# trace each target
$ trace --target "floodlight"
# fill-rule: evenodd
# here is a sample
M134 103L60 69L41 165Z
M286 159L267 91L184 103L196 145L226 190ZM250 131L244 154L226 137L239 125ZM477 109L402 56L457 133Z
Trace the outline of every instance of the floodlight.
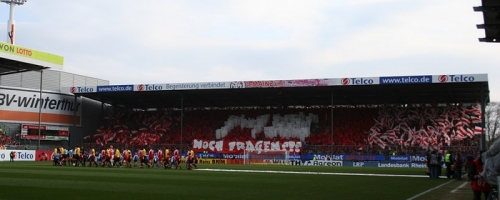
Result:
M0 0L2 2L6 3L10 5L10 10L8 23L7 32L7 41L12 44L14 44L15 27L14 18L14 6L17 5L23 5L28 0Z
M26 0L0 0L2 2L4 2L8 4L14 3L13 4L21 5L25 3L26 2L28 1Z

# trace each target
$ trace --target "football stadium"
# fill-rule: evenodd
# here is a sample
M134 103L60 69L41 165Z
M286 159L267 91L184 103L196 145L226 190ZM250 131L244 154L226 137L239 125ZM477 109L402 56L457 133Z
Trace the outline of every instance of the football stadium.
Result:
M484 106L489 102L488 74L425 75L389 77L355 77L297 80L281 80L117 85L67 85L68 74L53 70L31 71L2 75L1 106L3 130L0 168L4 199L31 198L59 198L61 193L51 191L68 190L76 199L93 198L161 198L165 196L176 198L231 199L275 198L298 199L306 195L320 199L442 199L446 197L457 199L471 196L469 182L446 179L445 170L441 170L441 179L429 179L426 162L429 152L459 152L463 157L476 155L484 142L483 121ZM32 88L17 87L11 84L30 85L24 81L29 76L43 84ZM86 84L100 80L81 76ZM55 85L60 90L45 90L45 85ZM13 151L13 162L9 162Z
M472 199L471 184L466 175L469 160L476 157L481 150L486 150L485 123L485 109L490 101L488 74L423 74L402 76L344 77L291 80L270 80L137 84L113 85L107 80L64 72L64 57L10 43L0 42L0 188L0 199L269 199ZM445 166L448 153L464 163L465 167ZM435 175L429 161L434 155L441 157Z

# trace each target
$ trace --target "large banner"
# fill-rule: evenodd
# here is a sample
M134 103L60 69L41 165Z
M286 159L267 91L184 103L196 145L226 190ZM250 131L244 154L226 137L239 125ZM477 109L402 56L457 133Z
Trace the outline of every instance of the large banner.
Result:
M81 113L82 107L82 98L76 98L76 103L73 95L43 92L40 99L40 92L32 90L24 90L2 87L0 89L0 121L19 123L40 123L40 119L42 124L63 125L73 125L75 122L78 127L80 124Z
M35 155L35 150L0 150L0 161L10 161L10 153L14 151L15 155L14 161L35 161L36 156Z
M290 140L277 141L255 140L242 141L222 140L200 140L194 139L192 149L197 152L204 151L208 151L216 153L244 153L245 150L255 151L257 153L261 153L269 151L282 151L286 150L290 152L294 152L297 153L301 152L302 144L300 141Z

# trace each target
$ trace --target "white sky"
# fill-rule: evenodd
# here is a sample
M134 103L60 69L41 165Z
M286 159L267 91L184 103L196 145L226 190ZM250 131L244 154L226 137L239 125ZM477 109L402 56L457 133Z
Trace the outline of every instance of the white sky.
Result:
M477 30L475 25L483 23L482 13L472 11L473 7L482 5L480 0L424 0L412 1L390 0L263 0L150 0L146 1L128 0L30 0L25 5L16 7L16 45L65 56L64 71L109 80L111 84L171 83L223 81L301 79L359 77L406 75L428 75L488 73L492 101L500 101L499 81L500 44L478 42L478 37L484 37L484 30ZM2 3L0 7L0 32L5 35L1 40L5 42L9 6Z

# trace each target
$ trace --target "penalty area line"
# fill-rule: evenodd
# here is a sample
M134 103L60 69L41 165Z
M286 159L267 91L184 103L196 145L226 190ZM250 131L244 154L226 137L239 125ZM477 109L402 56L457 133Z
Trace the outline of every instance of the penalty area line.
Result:
M430 176L426 175L409 175L387 174L377 174L355 173L345 173L323 172L309 172L287 171L265 170L245 170L223 169L197 169L195 170L202 171L224 172L232 172L253 173L265 173L286 174L298 174L319 175L329 175L350 176L368 176L389 177L406 177L423 178L427 178Z

